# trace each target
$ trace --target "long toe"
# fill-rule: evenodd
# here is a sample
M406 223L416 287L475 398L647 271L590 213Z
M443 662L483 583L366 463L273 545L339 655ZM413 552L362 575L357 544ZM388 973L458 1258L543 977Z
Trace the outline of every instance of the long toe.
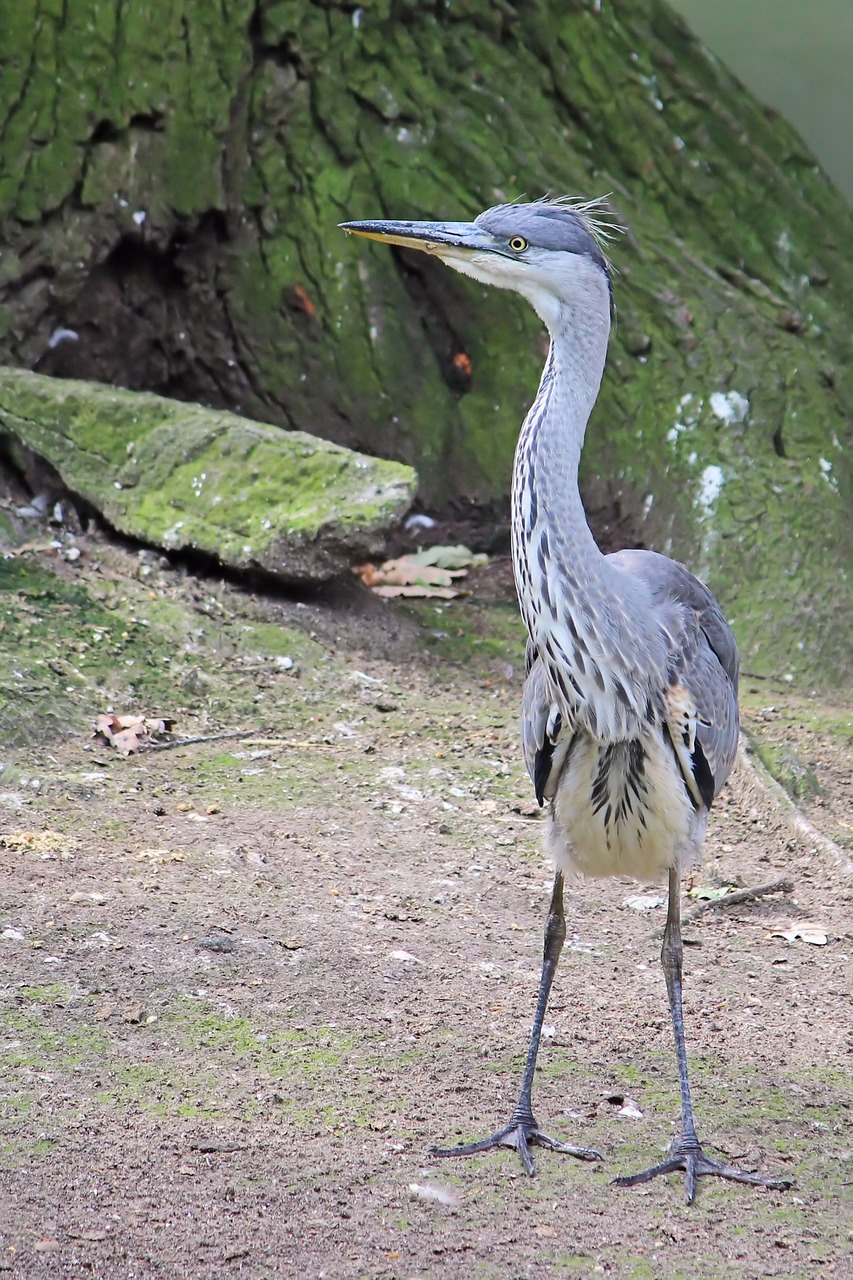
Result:
M500 1147L514 1148L518 1153L526 1172L533 1177L535 1173L535 1165L529 1149L531 1145L538 1145L561 1154L567 1154L585 1161L602 1160L601 1154L593 1149L563 1143L540 1131L534 1122L519 1121L514 1118L508 1125L485 1139L449 1148L431 1147L430 1154L443 1158L472 1155Z
M679 1144L666 1161L635 1174L612 1179L615 1186L630 1187L650 1181L659 1175L682 1171L685 1175L685 1196L687 1205L693 1203L699 1177L713 1176L771 1190L788 1190L794 1183L789 1179L776 1179L735 1167L706 1155L700 1146Z

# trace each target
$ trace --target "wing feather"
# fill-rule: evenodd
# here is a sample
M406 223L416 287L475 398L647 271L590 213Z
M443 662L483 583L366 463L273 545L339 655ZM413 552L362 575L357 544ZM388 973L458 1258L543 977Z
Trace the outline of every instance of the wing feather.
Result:
M668 685L663 694L664 718L686 785L695 801L709 807L731 771L737 749L739 730L737 691L739 664L736 641L711 591L680 563L650 551L621 551L609 557L646 583L669 639Z
M523 755L528 772L533 782L537 800L540 806L552 798L573 741L573 734L570 726L564 724L560 710L549 694L546 673L532 643L528 640L527 653L527 675L522 696L521 723Z

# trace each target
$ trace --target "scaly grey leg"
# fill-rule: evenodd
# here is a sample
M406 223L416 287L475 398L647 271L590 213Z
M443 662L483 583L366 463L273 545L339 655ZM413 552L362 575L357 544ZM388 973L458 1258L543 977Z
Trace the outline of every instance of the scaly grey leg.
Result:
M706 1156L698 1139L689 1082L682 1007L682 984L683 950L681 931L680 874L678 869L672 868L669 873L669 895L667 917L661 953L661 960L668 993L676 1051L681 1098L681 1137L672 1144L670 1158L636 1174L613 1179L615 1185L628 1187L649 1181L659 1175L681 1170L685 1172L686 1203L691 1204L695 1197L697 1179L701 1176L715 1176L773 1190L785 1190L791 1187L793 1181L773 1179L739 1169Z
M597 1151L560 1142L539 1130L532 1108L533 1079L547 1004L566 934L563 900L563 874L556 871L545 932L543 962L538 996L520 1094L509 1124L486 1139L450 1148L430 1148L431 1154L442 1157L451 1157L469 1155L504 1146L517 1149L527 1174L533 1176L536 1168L528 1147L534 1144L584 1160L602 1159Z

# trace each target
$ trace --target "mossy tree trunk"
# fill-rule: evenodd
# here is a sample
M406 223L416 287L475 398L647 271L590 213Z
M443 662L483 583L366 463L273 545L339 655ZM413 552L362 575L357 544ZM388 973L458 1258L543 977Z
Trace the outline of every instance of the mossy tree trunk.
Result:
M630 232L614 249L619 325L585 457L585 491L601 535L616 520L625 539L675 553L711 579L734 618L749 669L836 676L848 663L851 455L844 456L853 399L847 365L853 268L851 213L792 130L753 101L658 0L493 2L470 0L445 6L386 0L357 7L324 0L222 0L217 6L162 0L123 5L117 0L0 0L0 360L212 403L416 464L426 502L505 499L517 425L535 387L544 341L536 321L515 298L489 294L430 262L345 240L335 227L344 218L385 215L465 217L496 201L549 190L587 195L609 191ZM78 336L50 347L58 328Z

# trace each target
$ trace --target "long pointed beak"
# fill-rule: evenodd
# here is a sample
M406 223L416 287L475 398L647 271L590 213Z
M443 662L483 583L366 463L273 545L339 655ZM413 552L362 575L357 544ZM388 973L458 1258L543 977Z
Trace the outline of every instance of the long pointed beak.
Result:
M476 252L500 252L492 237L473 223L413 222L370 220L343 223L338 225L346 232L392 244L433 254L442 258L460 258Z

